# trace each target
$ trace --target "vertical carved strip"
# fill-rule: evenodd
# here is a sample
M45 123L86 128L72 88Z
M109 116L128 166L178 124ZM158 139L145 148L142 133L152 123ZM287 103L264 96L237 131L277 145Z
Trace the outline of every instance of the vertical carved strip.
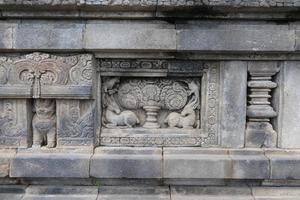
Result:
M271 91L278 86L276 83L272 81L272 77L279 72L279 68L276 62L250 62L248 68L249 76L248 87L249 89L248 94L249 102L247 109L247 115L248 119L246 133L246 147L276 147L277 135L276 131L274 130L270 120L278 115L271 104L271 97L272 99Z

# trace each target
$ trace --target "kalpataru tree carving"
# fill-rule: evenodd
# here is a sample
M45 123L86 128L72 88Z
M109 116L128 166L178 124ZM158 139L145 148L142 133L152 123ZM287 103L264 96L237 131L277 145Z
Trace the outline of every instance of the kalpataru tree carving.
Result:
M98 133L100 136L100 144L110 146L213 146L218 145L219 122L220 70L220 62L212 62L190 61L176 60L168 61L164 60L134 59L104 59L99 62L98 74L99 72L99 84L102 89L98 91L102 97L102 101L98 103L101 114L102 123ZM110 97L110 102L116 105L112 107L120 113L126 111L130 111L134 113L132 128L126 125L120 125L116 126L106 120L107 108L107 101Z
M103 85L104 91L105 112L103 121L106 127L125 126L131 128L139 125L143 127L152 129L164 127L179 128L193 128L197 127L196 122L196 118L199 122L199 117L196 116L196 112L199 114L199 94L199 83L191 79L183 79L149 78L145 79L133 78L126 78L120 82L120 78L116 77L105 80ZM170 112L171 111L178 111L176 112Z
M57 114L56 109L57 99L89 99L92 97L93 67L93 60L92 56L87 54L72 56L56 56L48 54L38 53L34 53L18 57L0 57L0 104L7 105L7 102L11 102L10 117L4 116L0 119L3 123L0 127L1 133L0 138L4 145L30 147L32 142L34 147L38 147L45 146L51 148L55 147L60 135L57 135L57 121L68 120L67 116L70 118L70 115L65 115L63 118L61 113ZM23 127L22 131L18 131L23 136L18 136L22 139L17 139L17 130L13 127ZM67 128L77 130L75 127L78 123L70 123ZM12 100L15 98L24 98L24 100ZM93 105L89 100L88 104ZM8 132L9 128L13 131ZM14 137L14 141L10 139ZM88 143L93 145L93 142Z
M272 77L278 73L280 69L276 62L250 62L248 68L250 76L250 80L248 82L248 86L250 90L249 96L249 104L247 110L247 115L248 119L246 133L246 147L276 147L277 141L277 134L272 125L270 120L278 115L272 106L270 100L272 97L270 93L273 89L277 87L277 83L272 81Z

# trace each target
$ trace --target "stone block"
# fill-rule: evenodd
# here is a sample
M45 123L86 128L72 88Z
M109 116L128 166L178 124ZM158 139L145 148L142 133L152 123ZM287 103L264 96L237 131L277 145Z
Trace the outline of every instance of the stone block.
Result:
M5 147L22 147L27 148L32 142L30 138L31 136L30 132L31 128L31 118L32 118L30 101L26 99L0 99L0 133L1 131L0 140L0 146ZM0 88L1 90L1 85Z
M143 148L121 147L99 147L95 149L95 154L92 156L91 161L90 172L92 177L103 178L151 178L153 179L162 178L162 152L161 148Z
M268 51L272 51L276 52L283 51L294 51L295 36L295 32L291 30L250 30L246 28L244 29L234 29L230 27L226 29L211 29L207 30L195 29L178 30L178 34L177 39L178 43L177 50L180 51L249 51L253 52Z
M91 186L87 187L81 186L53 186L49 185L47 186L30 186L26 189L26 193L23 199L21 200L33 200L31 199L40 200L96 200L96 199L98 195L98 189L95 185L95 187Z
M232 160L232 178L235 179L268 179L269 177L269 161L267 157L265 156L263 151L259 150L229 150L229 154Z
M279 88L281 91L281 102L279 114L278 119L279 117L279 137L278 144L279 142L279 147L284 148L300 148L300 136L299 132L300 126L299 120L300 122L300 91L296 89L300 83L299 75L300 76L300 61L285 61L283 69L281 73L282 77L282 81L279 86Z
M270 162L270 168L271 170L270 175L270 179L280 179L289 180L300 179L300 151L289 151L281 152L283 151L280 151L276 152L267 152L266 155L269 158Z
M231 61L233 62L222 62L223 70L221 74L222 76L221 80L223 86L221 99L222 97L221 116L222 114L220 132L221 138L221 143L222 147L240 148L244 146L244 134L240 134L245 132L246 113L247 87L247 62Z
M35 49L44 50L67 49L71 50L74 49L82 49L82 36L84 24L63 22L61 23L52 23L40 21L33 21L22 24L19 24L16 30L14 38L14 42L13 49Z
M155 200L170 200L169 188L167 187L152 187L148 186L138 187L133 187L107 186L103 186L105 187L100 187L99 191L99 195L97 200Z
M15 150L8 150L2 149L0 152L0 177L7 177L9 176L9 172L11 159L13 159L15 155Z
M3 200L19 200L23 199L23 197L25 193L26 186L8 185L1 185L0 190L0 199Z
M253 195L255 199L256 200L279 200L277 199L286 200L299 200L300 194L300 188L298 187L253 187L252 190Z
M61 177L84 178L89 178L89 163L91 155L87 153L45 153L35 152L37 153L31 152L33 153L17 153L15 157L12 160L10 168L10 177L38 177L40 178L45 177Z
M225 179L231 177L231 158L227 154L226 150L209 149L189 148L164 148L163 168L163 178L182 179L187 179L189 178L194 179L199 178L206 179L204 178L215 179Z
M156 24L128 23L114 23L95 22L91 23L87 23L84 36L84 45L85 49L96 50L155 50L159 51L170 50L172 51L176 49L176 34L175 27L167 24L159 25L161 24Z
M16 24L12 23L11 24L5 23L0 23L0 49L12 49L13 45L13 32L14 34Z
M251 189L247 187L203 187L191 186L187 187L179 186L181 187L177 186L175 187L171 187L171 194L172 200L254 200L254 199L251 194Z
M300 30L296 30L295 32L296 36L296 48L295 46L296 49L294 50L299 51L300 49ZM300 29L299 27L298 29Z

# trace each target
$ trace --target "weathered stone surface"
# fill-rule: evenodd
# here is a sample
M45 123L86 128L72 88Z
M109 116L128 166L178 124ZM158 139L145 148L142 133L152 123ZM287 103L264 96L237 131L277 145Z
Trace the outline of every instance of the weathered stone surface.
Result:
M26 148L30 146L31 142L31 137L30 139L31 133L30 131L31 127L31 111L30 102L26 99L0 99L0 146L5 147L22 147ZM1 90L1 84L0 87Z
M116 50L120 49L133 50L159 50L157 51L169 50L174 51L176 48L176 32L174 26L166 24L158 24L126 23L128 24L120 23L110 23L98 21L92 21L87 23L84 36L84 48L94 50Z
M92 177L103 178L150 178L155 179L162 178L162 152L161 148L146 148L118 147L99 147L95 149L95 153L91 159L90 173Z
M13 177L62 177L85 178L89 178L89 163L91 155L87 153L50 153L32 152L30 153L18 153L12 160L10 168L10 176Z
M23 200L33 200L31 199L40 200L92 200L96 200L96 199L98 195L98 189L95 185L95 187L91 186L87 187L77 186L30 186L26 189L26 193L24 196Z
M67 23L69 22L61 23L57 23L53 22L51 23L44 21L34 21L27 23L19 24L17 29L15 31L14 36L15 38L13 47L17 49L53 49L51 50L60 49L82 49L83 45L82 44L82 36L84 24L74 23Z
M13 150L7 150L9 149L4 150L4 149L0 151L0 177L7 177L9 176L10 164L11 161L14 157L16 153L16 151L12 149Z
M284 148L300 148L300 137L299 132L300 126L299 122L300 118L299 111L300 113L300 94L296 88L297 88L300 83L300 78L299 80L300 72L300 62L296 61L285 61L283 70L282 77L283 82L280 83L281 93L281 98L279 120L279 147Z
M184 178L191 178L189 179L198 178L203 178L201 179L210 178L231 178L231 159L227 154L227 150L218 150L216 149L208 150L196 148L164 148L163 155L163 174L164 178L171 178L175 179Z
M105 187L100 187L99 191L99 195L97 200L154 200L152 199L159 200L170 200L170 195L169 188L167 187L152 187L148 186L144 187L124 187L116 186L118 187L112 186L103 186Z
M232 161L232 178L235 179L269 179L270 173L269 168L270 170L269 159L263 154L265 153L261 150L229 150L229 156L231 157Z
M60 147L71 147L73 146L92 147L94 143L95 111L95 107L93 101L68 100L57 100L57 105L56 103L57 108L56 112L57 112L57 145Z
M274 200L278 199L287 200L298 200L300 196L300 188L298 187L253 187L252 190L253 195L255 199L256 200Z
M194 186L188 187L184 187L180 186L182 187L171 187L171 194L172 200L221 200L219 199L226 200L254 200L251 193L251 189L247 187L198 187Z
M223 64L222 79L221 77L223 87L222 94L221 99L222 97L221 125L220 129L221 139L221 146L223 147L240 148L244 146L244 134L240 134L245 131L246 113L246 109L247 81L247 62L236 62L224 62Z
M178 32L178 43L177 50L180 51L249 51L253 52L272 51L294 51L295 35L294 31L282 30L241 30L231 29L229 28L221 30L220 29L210 30L196 30L198 29L180 30Z
M300 152L298 151L271 151L266 153L266 156L269 158L270 162L270 179L300 179Z
M12 49L13 41L13 36L15 25L15 24L4 23L0 23L0 49Z
M1 185L0 188L0 199L3 200L22 200L25 193L26 186L7 185Z

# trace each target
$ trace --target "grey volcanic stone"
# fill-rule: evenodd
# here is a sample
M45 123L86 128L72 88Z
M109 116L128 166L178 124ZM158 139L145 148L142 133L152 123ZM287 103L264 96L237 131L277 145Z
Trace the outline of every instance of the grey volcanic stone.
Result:
M270 159L271 179L284 179L282 180L289 179L300 179L300 151L288 151L284 152L280 151L271 152L266 152L266 156Z
M176 50L176 34L175 27L171 25L166 24L162 24L122 23L110 23L98 21L87 24L84 36L85 46L86 49L119 50L117 49L136 50Z
M182 187L171 187L171 194L172 200L254 200L254 199L251 194L251 189L247 187L200 187L194 186L184 187L180 186Z
M82 49L82 36L84 24L76 23L70 23L66 22L62 23L53 23L55 22L50 23L45 21L33 21L28 23L20 24L16 30L14 48L17 49Z
M256 150L229 150L229 154L232 160L232 164L233 168L232 173L232 178L235 179L269 179L269 173L270 175L269 168L270 168L269 163L269 159L265 156L263 151L258 149Z
M91 155L87 153L17 153L16 157L12 160L10 168L10 176L13 177L61 177L84 178L89 178L89 162Z
M107 186L103 186L105 187L100 187L99 191L99 195L97 200L155 200L170 200L170 195L169 188L167 187L153 187L147 186L137 187L133 187Z
M26 194L23 199L24 200L33 200L31 199L38 200L88 200L96 200L96 199L98 195L98 188L96 187L88 186L90 187L74 186L29 186L26 190Z
M200 178L204 179L207 178L211 179L224 178L231 178L231 158L227 155L227 151L223 150L204 149L194 148L164 148L164 153L163 151L164 158L163 160L164 178L171 178L175 179L184 178L188 179L189 178Z
M298 187L253 187L252 190L253 195L255 198L255 200L279 200L277 199L284 200L299 200L300 196L300 188Z
M1 23L0 21L0 49L12 49L13 39L13 35L15 28L16 24L12 23Z
M244 146L244 134L240 134L245 131L246 116L247 84L247 62L231 61L233 62L223 62L223 72L221 73L223 77L221 80L223 80L222 97L221 97L223 101L222 106L222 110L221 129L220 127L221 135L221 143L222 147L240 148Z
M25 195L25 190L26 186L8 185L1 185L0 188L0 199L3 200L19 200L23 199L24 193Z
M279 135L281 136L279 140L279 146L282 148L300 148L300 136L299 132L300 128L300 122L299 124L300 118L300 94L296 88L300 85L300 61L286 61L282 72L283 78L281 79L285 82L280 83L280 86L282 93L281 95L282 99L281 109L279 113L279 119L281 120L280 125L281 123Z
M162 152L161 148L143 148L121 147L99 147L95 149L95 153L91 159L90 173L92 177L103 178L154 178L162 178Z
M2 149L0 152L0 177L5 177L9 176L10 163L12 158L14 158L15 154L16 151L14 150L8 150Z
M253 52L266 51L294 51L295 36L295 32L291 30L247 30L247 28L243 29L230 29L230 25L229 28L222 30L218 29L212 30L200 30L196 29L180 30L178 32L178 50L181 51L249 51Z

